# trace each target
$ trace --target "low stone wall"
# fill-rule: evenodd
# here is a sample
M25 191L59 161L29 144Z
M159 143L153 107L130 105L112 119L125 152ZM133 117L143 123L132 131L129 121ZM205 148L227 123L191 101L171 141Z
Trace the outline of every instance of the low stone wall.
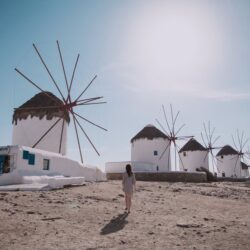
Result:
M229 177L217 177L217 181L224 182L245 182L249 181L250 183L250 178L243 178Z
M153 173L145 172L139 172L135 173L136 180L141 181L157 181L178 182L193 182L197 183L202 182L206 182L207 180L207 176L205 172L157 172ZM106 176L107 176L107 180L121 180L122 178L122 173L107 173Z

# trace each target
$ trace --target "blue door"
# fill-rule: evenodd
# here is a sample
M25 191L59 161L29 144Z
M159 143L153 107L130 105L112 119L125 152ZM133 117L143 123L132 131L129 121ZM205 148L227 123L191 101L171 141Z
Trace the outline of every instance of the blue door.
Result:
M3 172L3 168L5 159L5 156L4 155L0 155L0 176Z

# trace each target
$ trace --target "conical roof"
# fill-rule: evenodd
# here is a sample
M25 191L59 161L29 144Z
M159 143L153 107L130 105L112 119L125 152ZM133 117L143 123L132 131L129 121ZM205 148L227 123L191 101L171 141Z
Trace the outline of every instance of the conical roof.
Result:
M217 154L216 156L220 156L231 155L237 155L238 153L236 150L229 145L225 145Z
M167 139L168 137L162 132L154 126L150 124L146 126L142 129L142 130L131 139L131 143L136 140L145 138L151 140L155 138L162 138Z
M17 123L18 120L27 119L30 114L31 117L39 117L39 119L42 119L45 115L47 120L51 120L54 117L62 118L68 122L70 121L69 115L68 111L63 110L60 106L64 104L61 100L50 92L40 92L27 101L19 107L14 111L12 123L18 124Z
M197 141L193 138L192 138L180 149L179 153L186 151L206 151L208 150L204 147Z

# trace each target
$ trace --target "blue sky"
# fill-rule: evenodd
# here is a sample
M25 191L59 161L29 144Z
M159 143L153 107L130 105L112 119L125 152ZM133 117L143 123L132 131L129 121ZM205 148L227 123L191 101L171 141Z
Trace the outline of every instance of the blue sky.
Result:
M249 104L250 100L250 2L241 0L235 1L224 0L218 1L159 1L135 0L131 1L107 0L103 1L28 0L0 0L0 30L1 34L0 45L0 82L1 86L0 99L0 124L1 130L0 145L11 144L13 108L18 106L38 92L13 70L16 66L45 89L57 93L32 47L32 43L36 44L43 55L60 86L66 91L56 45L56 40L60 41L67 71L70 76L78 51L81 55L73 89L74 96L82 90L94 75L98 77L87 93L85 97L104 95L107 105L86 107L78 110L81 114L107 128L107 133L85 124L86 130L101 153L99 158L82 135L81 140L83 147L84 162L102 167L106 161L130 160L130 139L146 125L151 123L156 125L155 117L163 122L162 103L168 108L171 102L176 111L181 110L178 126L185 122L186 126L182 131L182 135L194 135L200 141L200 133L204 122L210 121L216 128L216 135L220 135L219 145L232 144L231 136L237 129L244 130L246 135L250 136ZM73 128L70 126L68 149L69 155L75 159L79 159Z

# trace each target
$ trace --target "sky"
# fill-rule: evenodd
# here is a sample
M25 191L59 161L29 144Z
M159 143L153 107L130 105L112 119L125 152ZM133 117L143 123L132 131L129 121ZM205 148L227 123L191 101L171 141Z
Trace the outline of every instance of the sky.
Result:
M59 96L32 46L35 43L63 91L67 94L55 40L60 42L67 74L71 76L77 55L81 53L72 92L75 97L86 87L95 74L99 75L83 97L103 96L107 104L83 107L76 109L80 114L106 128L108 133L83 122L83 126L102 156L98 157L84 136L80 136L83 151L84 163L104 167L105 162L130 160L130 139L149 123L160 128L155 119L159 120L164 124L162 105L164 105L169 119L170 110L169 105L173 105L174 112L180 111L176 126L185 125L179 135L194 135L198 141L202 142L200 134L203 129L203 123L211 122L211 127L215 127L215 136L220 136L216 146L233 145L231 136L236 134L236 130L244 131L246 140L250 135L250 118L249 114L250 100L250 1L246 0L195 0L174 0L170 1L152 0L79 0L0 0L0 129L0 145L11 145L13 108L18 107L38 92L35 88L14 71L15 67L21 70L44 89L50 91ZM68 141L68 155L76 160L80 159L73 127L70 123Z

